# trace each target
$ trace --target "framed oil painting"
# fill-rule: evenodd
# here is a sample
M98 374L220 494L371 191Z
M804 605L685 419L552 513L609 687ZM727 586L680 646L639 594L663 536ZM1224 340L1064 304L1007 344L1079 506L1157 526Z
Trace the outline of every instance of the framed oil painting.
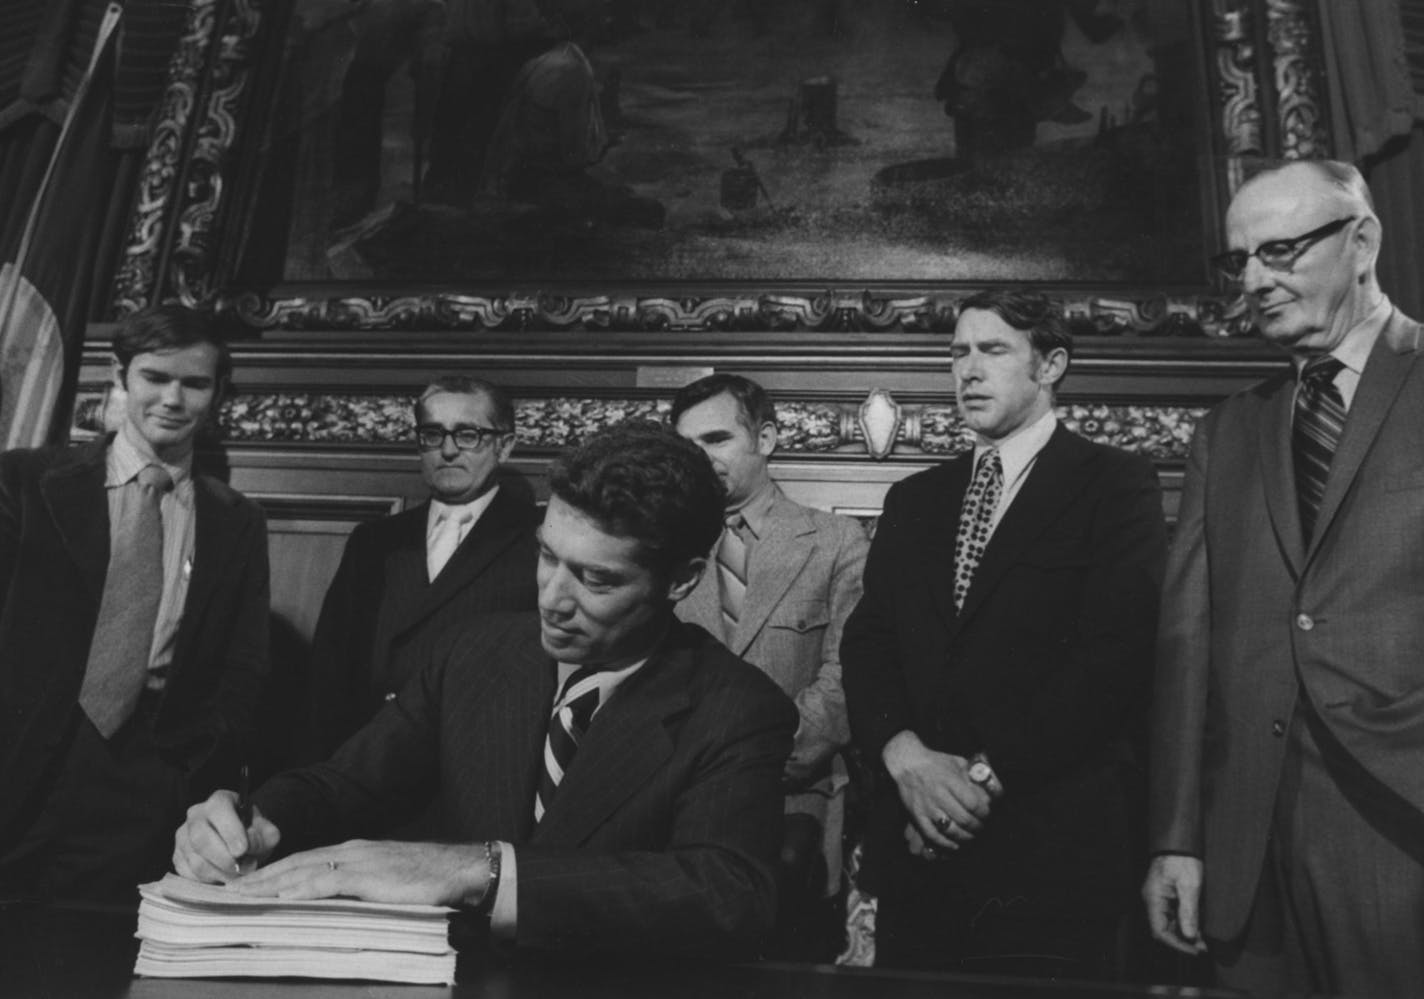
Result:
M433 328L942 331L952 326L955 295L993 282L1029 282L1056 289L1096 332L1220 332L1225 308L1207 267L1221 205L1244 155L1307 153L1322 140L1319 91L1307 64L1308 9L1297 0L633 0L232 0L247 25L263 22L245 61L214 47L215 78L249 76L246 95L230 87L234 155L219 148L205 163L204 121L182 125L200 136L186 177L169 183L175 198L200 192L163 263L181 297L209 298L252 328Z

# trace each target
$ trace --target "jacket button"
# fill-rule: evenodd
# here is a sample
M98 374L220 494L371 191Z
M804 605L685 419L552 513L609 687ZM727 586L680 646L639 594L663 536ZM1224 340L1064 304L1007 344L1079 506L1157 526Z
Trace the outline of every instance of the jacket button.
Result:
M395 700L398 694L394 691L388 691L384 696L383 701L389 702Z
M1275 737L1283 737L1286 731L1286 727L1283 721L1279 720L1274 720L1272 723L1272 732Z
M1312 617L1308 614L1304 613L1299 613L1296 619L1296 626L1303 631L1309 631L1313 629L1315 623Z

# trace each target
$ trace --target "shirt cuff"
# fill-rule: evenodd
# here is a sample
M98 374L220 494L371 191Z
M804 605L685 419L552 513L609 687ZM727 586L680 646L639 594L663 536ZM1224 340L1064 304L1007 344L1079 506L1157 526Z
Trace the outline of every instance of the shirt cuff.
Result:
M502 939L514 939L517 927L517 863L515 850L510 843L501 841L500 879L490 913L490 928L493 935Z

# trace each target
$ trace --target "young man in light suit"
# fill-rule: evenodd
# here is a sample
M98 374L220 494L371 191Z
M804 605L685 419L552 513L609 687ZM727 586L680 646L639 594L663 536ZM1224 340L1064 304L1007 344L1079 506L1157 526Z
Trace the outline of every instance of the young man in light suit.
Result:
M817 900L835 895L839 890L847 769L840 752L849 741L839 655L842 626L861 594L861 576L869 543L863 529L854 520L798 504L785 496L769 475L769 461L778 441L774 406L762 388L750 379L731 374L714 374L679 389L673 400L669 422L709 456L727 491L724 529L709 570L678 608L678 615L719 636L733 653L762 668L797 704L800 720L794 749L784 773L787 818L782 855L783 892L778 956L827 960L832 943L825 919L817 920Z

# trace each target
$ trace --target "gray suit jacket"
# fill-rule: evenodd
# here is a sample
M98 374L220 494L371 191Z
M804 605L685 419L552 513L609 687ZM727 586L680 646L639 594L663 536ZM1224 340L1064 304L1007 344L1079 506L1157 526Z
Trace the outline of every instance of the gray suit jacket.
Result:
M727 644L734 654L765 671L795 702L801 719L790 764L791 773L803 775L802 790L787 796L787 812L814 815L827 833L826 854L831 888L837 883L843 802L839 792L845 782L845 767L837 752L849 742L839 651L843 624L861 596L861 578L870 542L858 522L796 503L776 489L765 532L751 549L744 612ZM707 571L694 592L678 604L678 615L720 637L724 637L716 571Z
M1294 383L1287 373L1224 401L1197 427L1164 592L1153 725L1151 847L1156 850L1204 857L1203 928L1216 939L1234 938L1245 925L1260 873L1297 695L1302 692L1341 746L1403 803L1424 814L1424 401L1421 325L1395 311L1367 361L1336 453L1311 544L1302 544L1290 446Z

